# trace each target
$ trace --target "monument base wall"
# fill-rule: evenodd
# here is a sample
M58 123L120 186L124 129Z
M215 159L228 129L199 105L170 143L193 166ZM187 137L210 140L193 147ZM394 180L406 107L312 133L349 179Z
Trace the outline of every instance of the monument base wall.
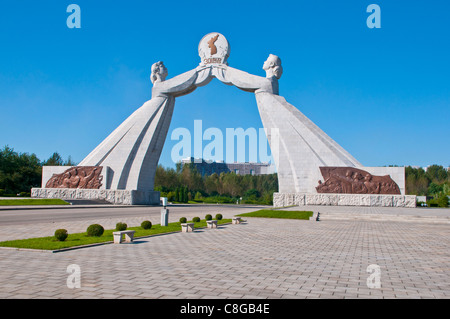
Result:
M66 200L103 200L116 205L160 205L160 192L158 191L119 190L91 189L58 188L32 188L31 193L31 197L36 198L56 198Z
M273 206L276 207L296 206L317 205L340 206L362 206L385 207L403 207L412 208L416 207L416 195L380 195L358 194L320 194L298 193L274 193L273 198Z

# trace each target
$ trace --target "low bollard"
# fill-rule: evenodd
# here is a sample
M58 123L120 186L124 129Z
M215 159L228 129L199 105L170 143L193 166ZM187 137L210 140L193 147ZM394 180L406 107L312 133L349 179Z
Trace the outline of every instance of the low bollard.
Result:
M169 210L165 208L161 210L161 226L168 226L168 224Z

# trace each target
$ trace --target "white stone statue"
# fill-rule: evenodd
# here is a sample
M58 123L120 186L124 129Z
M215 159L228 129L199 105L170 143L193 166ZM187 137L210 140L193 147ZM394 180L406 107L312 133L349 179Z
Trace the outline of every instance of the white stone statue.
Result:
M315 193L314 187L321 176L319 166L349 166L354 167L362 165L311 121L296 108L279 95L278 81L281 77L283 70L279 56L271 54L263 64L263 69L266 73L266 77L257 76L231 67L222 65L214 66L213 75L226 84L235 86L245 91L255 93L258 108L266 133L277 169L280 193Z
M151 75L150 77L152 84L155 84L155 82L160 82L164 81L168 74L167 68L165 66L162 61L161 61L154 63L151 68Z
M221 33L213 32L203 37L199 44L198 50L201 61L199 67L167 80L168 72L162 60L151 66L152 98L134 112L81 162L78 166L100 166L108 168L103 181L104 189L91 190L83 196L95 196L91 198L105 199L114 203L143 204L159 204L159 192L153 192L155 173L170 124L176 98L191 93L198 87L206 85L215 77L224 83L255 94L257 105L277 169L279 190L273 200L282 206L295 204L293 199L303 194L317 195L316 188L318 181L322 178L320 167L363 167L360 163L296 108L279 95L278 81L284 73L279 56L270 54L264 63L262 68L266 73L265 77L251 74L228 66L230 47L226 38ZM49 188L47 197L52 198L53 188ZM130 196L130 198L110 198L115 196ZM39 193L39 189L35 189L34 194ZM411 205L415 205L414 198Z
M263 66L263 70L267 71L266 72L266 78L271 78L275 77L276 79L280 79L283 71L283 69L281 65L281 61L279 57L275 55L271 54L270 54L266 61L264 62Z
M282 74L281 60L277 56L270 54L268 58L264 63L263 68L266 72L266 77L257 76L228 66L214 66L213 74L224 83L228 85L233 85L244 91L255 93L265 92L277 95L279 94L278 80ZM221 68L224 71L220 71Z
M170 124L174 108L175 97L187 94L195 90L198 74L202 74L201 79L209 79L204 74L210 73L210 68L199 67L170 79L166 80L168 72L162 61L152 64L150 78L153 84L152 93L152 98L139 108L116 129L78 165L83 166L108 166L111 171L106 182L106 189L126 189L144 192L153 192L155 172Z

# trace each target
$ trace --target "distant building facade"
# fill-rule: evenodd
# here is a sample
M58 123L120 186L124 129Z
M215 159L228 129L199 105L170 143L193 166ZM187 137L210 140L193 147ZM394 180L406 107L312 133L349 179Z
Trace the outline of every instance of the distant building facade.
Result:
M207 161L201 159L188 158L181 161L183 165L192 163L196 168L199 173L203 176L207 176L216 173L220 175L221 172L226 173L233 172L239 175L263 175L272 174L276 172L275 165L267 163L255 163L251 162L241 163L230 163Z

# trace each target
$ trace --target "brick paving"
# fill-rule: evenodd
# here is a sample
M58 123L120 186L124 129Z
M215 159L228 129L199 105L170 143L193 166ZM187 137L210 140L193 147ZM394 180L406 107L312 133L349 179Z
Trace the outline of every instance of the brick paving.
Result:
M133 243L117 245L111 244L56 253L4 249L0 249L0 298L54 298L73 299L112 298L209 299L245 299L366 298L450 298L450 224L438 220L432 223L385 220L356 219L352 220L324 218L320 222L312 221L248 218L246 223L238 225L225 225L217 229L203 229L190 233L178 233L139 239ZM80 265L81 272L81 287L70 289L66 283L68 277L67 266L72 264ZM368 288L367 283L367 266L377 264L381 271L381 288ZM35 225L46 231L56 225ZM383 209L376 212L388 215Z

